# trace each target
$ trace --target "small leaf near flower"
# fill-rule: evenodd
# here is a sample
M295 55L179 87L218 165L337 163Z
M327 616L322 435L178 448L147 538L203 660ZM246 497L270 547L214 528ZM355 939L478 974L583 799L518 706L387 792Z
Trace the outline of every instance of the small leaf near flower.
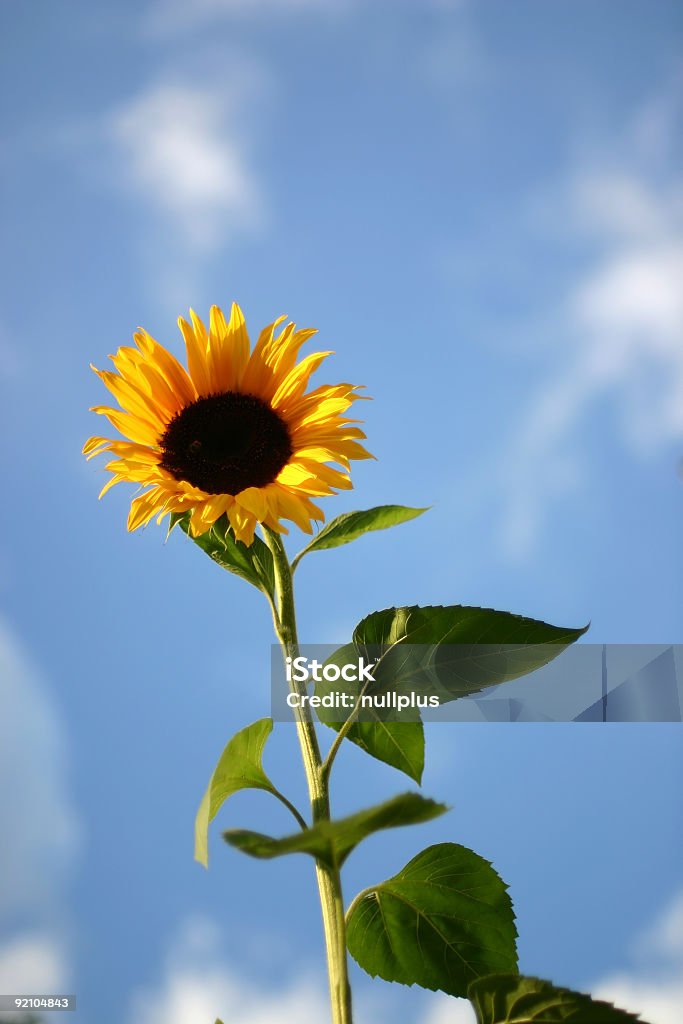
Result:
M273 557L268 547L259 537L255 536L249 547L236 539L226 516L222 517L205 533L193 537L189 523L191 517L187 514L175 514L171 516L169 531L176 525L221 567L244 579L265 593L273 601L275 591Z
M413 519L424 513L429 508L414 508L397 505L384 505L367 510L348 512L337 517L319 531L318 535L292 560L294 569L303 556L314 551L329 549L346 544L360 537L367 532L386 529Z

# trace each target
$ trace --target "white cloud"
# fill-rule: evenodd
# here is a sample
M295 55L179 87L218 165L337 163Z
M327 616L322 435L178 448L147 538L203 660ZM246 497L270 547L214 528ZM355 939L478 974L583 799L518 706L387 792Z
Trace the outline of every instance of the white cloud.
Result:
M329 1017L327 992L317 983L297 977L286 988L273 988L257 981L245 981L226 968L221 948L221 931L207 918L196 918L186 922L170 949L159 984L133 993L127 1024L207 1024L218 1017L225 1021L239 1020L241 1024L318 1024ZM679 1024L683 1017L683 892L679 892L659 917L634 943L636 966L630 970L618 972L581 987L595 998L607 1000L624 1009L641 1014L648 1024ZM430 997L419 1018L419 1024L475 1024L475 1015L470 1002L441 994ZM356 1001L368 1019L378 1019L381 1014L381 1001L374 992L361 990Z
M81 829L69 790L63 727L43 682L7 625L0 618L0 704L3 710L0 720L0 776L5 782L0 792L0 817L4 839L0 845L0 875L5 883L0 889L0 910L5 916L17 912L38 916L58 913L80 843Z
M420 1024L476 1024L476 1016L471 1004L466 999L458 999L448 996L439 994L433 998L432 1004Z
M68 986L69 973L64 950L59 948L57 940L48 934L39 932L24 935L0 948L0 993L65 993Z
M23 922L23 928L0 948L0 992L64 991L69 981L68 947L65 906L66 889L80 845L81 827L69 790L65 738L62 724L42 679L6 623L0 621L0 777L5 781L0 791L0 820L3 826L0 847L0 914L10 926L14 920Z
M570 224L571 241L589 234L600 249L588 269L575 282L558 317L543 328L560 340L555 370L526 404L526 412L501 461L499 482L505 495L505 520L500 534L507 554L521 559L531 548L552 502L581 486L588 457L582 451L581 435L597 408L610 410L616 433L625 447L641 457L683 437L683 179L662 185L659 170L643 168L642 155L635 146L631 160L612 170L585 171L574 176L562 207L562 224Z
M110 135L118 149L124 180L160 214L181 230L187 244L198 250L210 250L239 232L252 229L261 222L262 199L253 174L248 165L247 142L238 120L236 104L241 98L238 87L214 89L162 82L151 87L110 117Z
M683 437L683 237L680 243L664 239L650 245L628 247L614 256L575 296L576 317L599 343L591 347L582 360L587 392L591 386L601 389L622 388L622 422L627 439L641 448Z
M683 214L683 191L674 189L657 191L633 170L618 168L616 170L590 173L578 176L572 186L573 198L572 205L579 218L580 227L585 231L601 231L615 239L629 239L640 244L649 241L657 243L669 237L675 238L679 233Z
M327 996L312 983L298 979L284 989L273 989L256 982L250 983L236 976L221 963L220 932L206 919L197 919L186 923L168 956L162 981L157 987L134 994L128 1019L131 1024L206 1024L219 1017L227 1023L238 1020L243 1024L318 1024L328 1016Z
M652 927L644 932L636 944L637 953L643 959L654 957L663 957L670 960L677 960L683 964L683 891L680 891L674 898Z
M651 1024L679 1024L683 1017L683 892L679 892L655 924L640 937L636 944L638 963L635 970L615 973L602 979L592 986L593 994L598 998L609 1000L617 1005L638 1013Z
M679 1024L683 1018L683 982L680 977L670 976L663 978L635 978L625 974L611 976L599 984L594 990L593 996L613 1003L620 1008L642 1015L642 1019L650 1024Z

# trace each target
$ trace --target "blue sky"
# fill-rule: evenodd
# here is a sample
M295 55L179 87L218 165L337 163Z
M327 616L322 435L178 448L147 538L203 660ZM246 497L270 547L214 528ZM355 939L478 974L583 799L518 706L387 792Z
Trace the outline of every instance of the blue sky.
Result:
M124 532L129 495L122 486L97 503L105 472L79 456L103 392L92 372L141 324L180 354L177 315L239 300L252 333L284 311L333 350L328 379L364 383L375 400L362 406L374 461L354 468L355 491L326 503L327 514L389 502L435 506L419 521L303 563L299 584L301 632L306 642L343 642L362 614L394 603L462 603L504 608L569 626L591 621L592 642L682 642L683 270L682 83L683 12L671 1L449 0L209 0L106 4L2 4L3 212L0 354L6 525L0 537L1 814L9 824L0 854L0 987L68 988L80 995L79 1019L104 1024L200 1024L204 1021L320 1020L326 1011L319 927L309 864L294 859L264 866L214 845L208 874L191 861L193 815L216 757L235 729L268 713L270 621L256 593L221 573L180 537ZM433 726L424 791L455 807L447 819L371 842L348 863L347 894L396 870L428 841L461 840L491 859L511 886L520 921L522 968L568 985L591 986L649 1012L651 1024L670 1024L681 1015L683 946L680 777L683 751L679 726ZM429 994L371 982L356 973L360 1020L392 1014L400 1024L467 1024L466 1010ZM402 778L350 751L341 758L333 803L341 813L406 788ZM274 735L268 768L293 794L303 793L292 733L283 724ZM274 814L264 798L237 796L220 821L259 828Z

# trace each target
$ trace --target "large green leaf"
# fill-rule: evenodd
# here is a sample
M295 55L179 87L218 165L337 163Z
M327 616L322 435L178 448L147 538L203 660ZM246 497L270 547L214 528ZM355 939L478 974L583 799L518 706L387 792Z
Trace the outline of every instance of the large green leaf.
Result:
M246 830L231 830L224 832L224 838L232 846L254 857L266 859L293 853L307 853L329 865L339 867L358 844L366 837L381 830L428 821L444 813L449 808L415 793L405 793L384 803L332 822L320 822L302 832L279 839Z
M494 974L476 980L469 986L468 997L474 1005L478 1024L627 1024L642 1019L636 1015L616 1008L610 1003L594 1000L590 996L557 986L538 978L511 974Z
M272 719L266 718L257 721L238 732L227 744L212 774L195 819L195 859L208 867L208 827L225 800L237 791L244 789L260 789L270 792L279 799L284 799L262 769L262 757L265 744L273 729Z
M528 673L550 662L586 630L564 628L505 612L464 606L410 607L384 609L367 615L354 629L353 643L342 646L325 663L343 665L363 658L377 664L373 672L376 681L363 690L360 683L340 680L317 682L315 692L322 697L333 691L349 693L357 701L362 692L372 695L392 691L405 694L411 691L422 697L436 696L442 704ZM347 733L347 738L376 758L397 768L420 783L424 762L424 736L419 710L365 709ZM315 711L323 723L338 731L351 710L319 708Z
M418 710L399 712L392 710L371 709L363 712L363 719L354 723L347 732L347 738L373 757L405 773L420 784L424 767L424 731ZM361 684L341 678L334 682L322 680L315 684L315 695L322 697L333 692L350 694L356 702L361 692ZM315 709L319 720L336 731L340 729L346 717L352 710L320 708ZM341 666L357 659L358 653L354 645L349 644L339 649L328 658L325 664L337 664Z
M361 893L352 904L347 915L347 940L349 950L360 966L372 976L465 997L471 982L482 975L516 971L516 932L513 909L505 885L489 863L471 850L456 844L446 843L429 847L413 859L394 877Z
M427 508L414 508L397 505L385 505L366 510L345 513L330 521L302 551L294 558L293 567L295 567L304 555L314 551L332 548L346 544L358 538L367 532L381 530L412 520L428 510Z
M191 540L223 568L244 579L273 599L275 590L273 558L269 548L259 537L255 536L251 545L247 546L236 539L226 515L222 516L206 533L196 537L192 536L189 530L189 513L175 514L171 517L169 531L178 524Z
M388 690L438 696L442 703L475 693L486 687L523 676L547 664L584 633L587 627L577 629L560 627L510 613L481 608L455 605L450 606L390 608L370 614L359 623L354 632L353 641L358 653L370 661L379 660L374 673L376 681L369 691L378 693Z

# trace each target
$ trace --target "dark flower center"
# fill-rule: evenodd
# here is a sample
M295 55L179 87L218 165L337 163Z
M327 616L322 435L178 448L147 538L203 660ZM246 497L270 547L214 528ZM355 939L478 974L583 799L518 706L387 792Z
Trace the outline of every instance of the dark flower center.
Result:
M178 480L183 480L211 494L236 494L248 487L261 487L272 482L287 463L293 451L287 426L269 404L252 395L230 392L200 398L179 412L168 425L160 441L163 454L160 465Z

